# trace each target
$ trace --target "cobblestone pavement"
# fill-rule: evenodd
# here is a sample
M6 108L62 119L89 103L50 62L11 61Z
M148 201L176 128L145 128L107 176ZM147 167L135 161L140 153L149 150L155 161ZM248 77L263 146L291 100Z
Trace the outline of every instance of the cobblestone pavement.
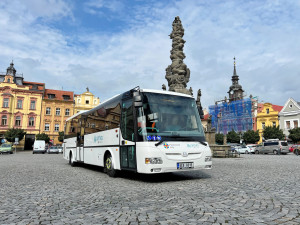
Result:
M239 158L213 159L213 169L188 173L170 174L155 176L148 176L129 173L123 173L117 178L110 178L97 167L87 166L70 167L61 155L34 155L29 152L19 152L15 155L0 155L0 224L300 224L300 156L291 155L243 155Z

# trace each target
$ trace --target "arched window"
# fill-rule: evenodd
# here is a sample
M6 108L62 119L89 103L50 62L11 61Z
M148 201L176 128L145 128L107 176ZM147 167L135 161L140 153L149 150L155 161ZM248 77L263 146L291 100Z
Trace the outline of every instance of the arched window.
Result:
M21 117L19 116L17 116L15 122L16 127L17 126L21 126Z
M34 117L30 117L29 120L29 126L34 126Z
M7 116L5 115L2 116L1 125L3 126L7 125Z

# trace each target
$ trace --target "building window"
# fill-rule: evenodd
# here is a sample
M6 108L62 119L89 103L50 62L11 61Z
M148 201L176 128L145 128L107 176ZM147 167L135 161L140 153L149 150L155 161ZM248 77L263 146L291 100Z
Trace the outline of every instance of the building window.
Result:
M17 116L15 122L15 126L21 126L21 117L19 116Z
M65 116L69 116L70 114L70 109L66 109L65 112Z
M58 115L59 117L60 113L60 108L56 108L56 115Z
M9 77L7 80L7 81L9 84L11 80L10 79Z
M50 99L54 99L55 98L55 94L48 94L48 98Z
M81 99L78 99L78 103L81 103Z
M9 98L4 98L3 101L3 108L8 108L9 106Z
M89 100L86 100L86 104L89 104Z
M55 124L55 128L54 131L58 132L59 130L59 124Z
M276 122L273 122L273 127L276 127Z
M294 120L294 128L298 128L298 120Z
M265 122L262 122L262 128L265 129Z
M293 107L292 103L290 106L289 104L289 108L292 108Z
M30 104L30 108L31 110L35 110L36 108L35 104L36 106L36 101L35 100L31 100Z
M18 99L17 102L17 107L18 109L22 109L22 102L24 102L20 99Z
M29 120L29 126L32 127L34 126L34 117L30 117Z
M70 96L68 95L63 95L63 99L66 100L70 100Z
M45 131L49 131L50 129L50 125L51 124L47 123L45 125Z
M48 107L46 109L46 115L50 115L51 113L51 109L52 108Z
M268 115L269 113L269 109L267 107L266 112Z
M2 116L1 125L3 126L7 125L7 116L5 115Z
M286 121L286 129L290 129L290 121Z

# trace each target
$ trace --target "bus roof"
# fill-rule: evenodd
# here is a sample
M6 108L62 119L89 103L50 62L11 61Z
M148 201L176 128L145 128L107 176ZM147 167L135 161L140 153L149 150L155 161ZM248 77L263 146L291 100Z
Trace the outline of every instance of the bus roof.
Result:
M181 93L174 92L170 91L159 90L149 89L140 89L140 92L156 93L161 94L171 95L180 96L184 97L193 98L193 96ZM104 104L114 98L122 96L125 92L124 93L113 96L113 97L106 100L93 108L89 110L83 110L75 114L67 119L66 121L68 121L78 116L79 115L85 115L89 113L89 111L92 111L97 107Z
M155 93L164 94L173 95L187 97L194 98L190 95L189 95L181 93L169 91L160 90L148 89L140 89L140 92L148 92Z

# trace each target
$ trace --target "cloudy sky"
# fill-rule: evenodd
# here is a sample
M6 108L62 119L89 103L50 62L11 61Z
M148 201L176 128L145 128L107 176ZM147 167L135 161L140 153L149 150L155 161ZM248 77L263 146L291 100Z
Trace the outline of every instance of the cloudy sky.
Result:
M165 77L165 69L170 63L171 40L168 35L172 32L172 22L176 16L180 16L185 32L184 38L186 41L184 51L186 57L184 61L191 71L191 77L188 87L192 87L195 94L200 87L202 91L202 105L206 108L227 95L233 71L233 57L236 56L237 73L240 78L240 82L247 96L251 94L258 97L259 101L269 102L283 106L289 96L300 102L300 1L290 0L153 0L75 0L0 0L0 71L5 72L12 59L18 74L22 72L25 80L46 83L46 88L73 91L77 94L83 93L87 88L102 100L137 86L144 88L161 89L162 84L167 84Z

